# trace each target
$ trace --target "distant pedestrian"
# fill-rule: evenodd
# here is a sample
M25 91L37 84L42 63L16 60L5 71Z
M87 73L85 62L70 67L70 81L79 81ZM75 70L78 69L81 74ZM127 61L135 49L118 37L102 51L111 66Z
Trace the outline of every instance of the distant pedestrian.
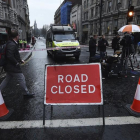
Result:
M106 50L106 46L109 46L108 41L105 39L105 35L102 35L102 37L99 42L100 46L100 56L102 60L105 56Z
M25 63L23 62L25 61L21 60L20 55L18 50L18 46L17 41L19 40L19 36L17 31L16 30L12 30L11 32L11 36L12 40L9 40L6 45L7 45L6 48L6 54L5 56L6 60L6 64L4 65L4 69L6 73L6 77L2 82L0 85L0 91L2 91L6 86L10 80L14 78L17 79L17 80L22 88L24 92L23 96L24 95L27 96L31 96L35 95L33 93L29 93L29 92L26 85L25 78L21 70L20 63Z
M140 33L138 32L136 32L132 35L134 35L134 42L135 54L137 53L138 44L140 41Z
M24 50L26 48L27 42L24 38L23 45L24 43Z
M19 41L20 48L22 48L22 44L23 42L21 38Z
M98 46L97 51L100 51L100 42L102 38L100 35L98 42Z
M97 44L97 35L93 35L95 36L90 36L89 45L90 58L95 56Z
M133 44L133 42L131 34L129 32L125 32L124 35L125 36L121 39L120 44L121 45L123 46L122 51L122 60L130 54L134 52L132 44Z
M34 47L35 41L35 37L33 35L32 40L32 44Z
M115 55L115 51L120 49L120 43L119 45L120 38L119 34L115 34L117 35L113 38L112 43L112 48L114 49L114 53Z

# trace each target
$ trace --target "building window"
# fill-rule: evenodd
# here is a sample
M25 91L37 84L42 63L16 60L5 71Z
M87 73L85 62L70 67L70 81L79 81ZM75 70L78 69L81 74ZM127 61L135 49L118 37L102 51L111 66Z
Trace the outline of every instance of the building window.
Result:
M84 13L84 20L86 20L86 13Z
M95 16L99 15L98 14L98 7L96 7L95 12Z
M99 24L95 23L94 28L94 34L97 34L98 25Z
M86 9L86 1L84 1L84 9Z
M88 21L88 11L86 14L86 18Z
M13 8L15 8L16 7L15 2L15 0L13 0Z
M93 34L93 24L91 24L90 34Z
M94 1L95 0L91 0L91 5L93 5Z
M102 7L102 15L105 11L105 4L103 2Z
M14 21L16 24L16 14L14 14Z
M91 18L93 18L93 14L94 10L92 7L91 12Z
M138 0L137 3L137 5L140 5L140 0Z
M109 22L107 20L106 25L106 29L105 27L106 31L105 30L106 34L109 34L110 28Z
M87 9L88 7L89 0L87 0Z
M118 23L118 19L115 19L114 22L114 28L117 27Z
M108 3L108 12L111 12L112 2L110 0Z
M88 12L85 12L84 15L84 20L88 20Z
M137 24L140 25L140 15L138 15L137 18Z
M126 7L124 8L128 8L129 6L129 0L126 0Z

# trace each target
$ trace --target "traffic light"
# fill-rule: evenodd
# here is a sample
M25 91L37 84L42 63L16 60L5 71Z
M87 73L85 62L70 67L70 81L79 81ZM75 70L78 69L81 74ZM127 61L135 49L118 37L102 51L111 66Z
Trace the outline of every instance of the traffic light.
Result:
M132 22L133 21L134 11L134 6L130 6L130 8L128 10L127 16L127 20L128 22Z

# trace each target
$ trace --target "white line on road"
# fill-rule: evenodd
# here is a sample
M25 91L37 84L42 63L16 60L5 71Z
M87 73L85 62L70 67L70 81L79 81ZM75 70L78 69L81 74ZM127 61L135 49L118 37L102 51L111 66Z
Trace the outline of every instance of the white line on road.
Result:
M84 119L72 119L56 120L46 120L46 123L44 127L43 125L43 121L39 120L32 121L34 120L28 121L6 121L0 122L0 129L19 129L36 128L42 128L46 127L50 128L67 127L78 127L95 126L99 126L103 125L102 120L102 118L88 118ZM136 124L140 124L140 118L133 117L129 116L130 117L106 117L105 120L105 124L108 125L123 125Z

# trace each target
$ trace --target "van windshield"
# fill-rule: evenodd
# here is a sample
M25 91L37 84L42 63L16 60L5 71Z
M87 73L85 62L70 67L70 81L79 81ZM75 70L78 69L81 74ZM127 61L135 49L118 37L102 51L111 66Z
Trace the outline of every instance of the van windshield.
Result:
M69 34L71 33L67 34L69 33L65 34L67 33L59 34L61 33L57 34L54 34L54 40L57 41L71 40L75 40L75 38L74 34Z

